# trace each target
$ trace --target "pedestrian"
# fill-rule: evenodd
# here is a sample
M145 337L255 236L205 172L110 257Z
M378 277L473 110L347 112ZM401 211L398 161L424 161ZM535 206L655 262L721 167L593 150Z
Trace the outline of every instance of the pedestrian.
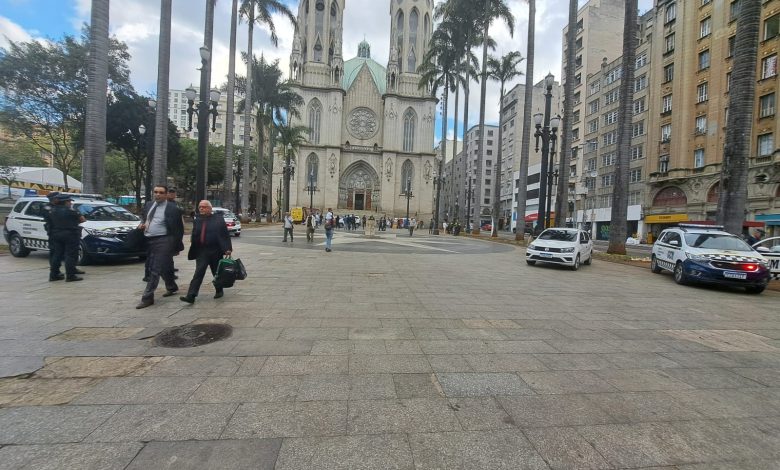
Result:
M183 245L182 241L184 228L182 214L178 207L167 200L168 187L162 185L158 185L153 188L154 201L147 202L142 213L142 223L137 227L144 231L147 247L147 257L149 261L150 273L146 287L142 295L141 302L136 305L136 309L146 308L154 304L154 294L161 276L164 280L166 291L162 297L168 297L174 295L178 290L172 271L173 256L182 250Z
M80 240L81 228L79 224L85 221L85 218L72 208L72 196L65 194L60 194L55 197L57 201L52 207L48 217L49 235L49 247L51 251L49 281L58 281L63 279L67 282L80 281L84 279L76 274L84 274L76 268ZM63 259L65 266L65 275L61 274L60 269Z
M55 254L54 245L51 233L51 212L55 206L59 203L58 197L60 193L56 191L53 191L47 194L48 202L44 207L43 215L44 221L44 229L48 237L49 259L50 267L52 264L53 255ZM59 279L53 279L56 280L60 280L65 277L60 274Z
M362 224L361 224L364 230L365 230L366 224L367 219L365 215L363 215L362 218Z
M176 201L177 192L176 188L170 187L172 188L168 188L167 197L167 201L175 205L183 214L184 212ZM144 282L148 282L149 278L149 257L145 261L145 274L142 280ZM173 274L175 281L179 277L175 274L179 270L174 266L174 262L172 260L171 266ZM177 253L183 251L183 243L182 243Z
M316 219L314 214L310 213L306 218L305 222L307 242L313 243L314 239L314 234L316 226Z
M416 226L416 220L413 216L411 219L407 219L408 221L409 237L413 236L413 232Z
M434 230L434 222L432 219L429 224L429 234L433 234Z
M761 241L765 234L764 230L759 229L755 229L757 230L754 230L753 235L749 235L747 238L747 243L751 246Z
M287 242L288 233L289 235L291 244L293 241L293 230L294 226L292 217L291 217L289 211L284 213L283 221L284 235L283 242Z
M195 260L196 264L195 271L186 295L181 297L180 300L192 304L198 295L207 268L210 268L212 275L216 275L219 262L223 256L230 256L232 252L232 245L225 221L221 214L214 214L212 204L206 200L201 200L198 206L199 217L193 221L193 228L191 236L191 244L188 254L188 260ZM224 295L224 288L218 287L214 296L216 300Z
M326 239L326 245L325 252L332 252L332 239L336 221L332 212L331 208L328 208L326 213L324 217L324 223Z

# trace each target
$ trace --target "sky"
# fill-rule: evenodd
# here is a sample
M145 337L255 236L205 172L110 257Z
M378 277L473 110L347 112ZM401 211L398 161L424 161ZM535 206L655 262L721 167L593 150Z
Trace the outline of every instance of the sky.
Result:
M84 24L89 22L91 0L0 0L0 47L7 47L8 41L57 40L66 35L79 35ZM160 0L113 0L110 7L110 34L126 43L132 58L129 63L132 84L140 94L156 96L157 59L160 9ZM173 0L170 88L183 90L192 83L199 84L199 48L203 41L206 0ZM389 53L389 33L390 29L389 0L345 0L343 50L345 60L356 56L358 43L365 38L371 45L372 59L386 66ZM536 47L533 83L539 82L550 71L558 78L561 74L562 32L568 17L567 1L563 0L537 0L536 25ZM212 86L225 83L228 69L231 0L217 0L215 12ZM274 21L279 39L278 47L273 47L266 26L255 27L254 53L279 62L281 70L287 74L294 29L285 18L275 16ZM526 57L528 15L525 0L506 0L516 19L515 33L512 37L503 23L496 23L490 30L500 47L492 54L498 56L516 50ZM487 91L486 122L498 123L499 88L497 82L490 82ZM237 73L242 74L243 64L240 60L240 51L247 48L247 24L239 23L237 38ZM470 103L470 124L477 122L479 110L479 93L472 93ZM653 0L639 0L639 14L651 9ZM283 0L296 15L298 0ZM522 76L506 88L525 82L526 77ZM436 140L441 138L440 125L437 125ZM447 135L452 139L452 121ZM455 102L450 99L450 113ZM579 0L582 7L586 0Z

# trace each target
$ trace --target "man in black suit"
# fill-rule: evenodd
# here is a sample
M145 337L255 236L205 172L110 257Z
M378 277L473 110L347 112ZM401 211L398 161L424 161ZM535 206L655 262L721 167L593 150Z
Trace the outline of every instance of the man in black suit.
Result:
M221 214L213 214L211 202L202 199L198 206L199 217L193 221L193 230L191 236L191 244L188 254L188 260L196 260L196 268L186 296L181 296L180 300L189 303L193 303L198 294L207 268L211 269L212 275L216 274L219 261L224 255L229 256L232 251L232 245L225 221ZM218 288L214 296L215 299L221 298L224 293L223 288Z
M178 290L173 274L173 255L183 250L183 233L184 229L181 211L175 205L167 200L167 187L160 185L153 188L154 201L146 203L142 215L142 223L138 228L144 230L147 246L147 256L150 271L149 278L140 303L135 306L138 310L154 304L154 293L162 276L166 287L163 297L173 296Z

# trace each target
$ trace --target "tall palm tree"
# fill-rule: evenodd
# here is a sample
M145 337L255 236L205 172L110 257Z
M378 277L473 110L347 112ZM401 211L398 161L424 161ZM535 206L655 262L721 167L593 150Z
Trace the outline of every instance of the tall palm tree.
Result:
M503 56L500 60L490 57L488 66L490 78L500 82L499 117L498 150L494 172L495 172L494 195L492 213L492 237L498 237L498 215L500 211L501 201L500 195L501 191L502 155L503 129L503 121L504 107L503 103L506 83L523 74L517 68L523 59L522 55L518 51L513 51Z
M223 203L228 207L233 206L232 187L234 146L233 143L234 138L235 100L235 65L237 24L238 20L238 0L232 0L231 19L229 46L228 80L226 89L227 93L227 108L225 112L226 139L225 144L225 179L223 189Z
M168 132L168 102L170 66L171 32L171 18L172 0L161 0L160 31L158 50L157 102L156 106L152 181L153 185L165 184L167 179L167 154Z
M300 146L305 145L308 141L309 128L305 126L292 126L282 125L277 128L277 136L276 141L284 153L285 157L285 166L290 168L291 162L295 161ZM284 204L283 208L285 212L289 211L290 205L290 172L285 172L284 179Z
M572 130L573 120L573 100L575 75L576 47L576 38L578 5L577 0L569 0L569 9L568 30L566 41L567 45L566 58L566 76L564 90L564 112L559 151L559 172L555 209L555 227L565 227L566 223L568 208L569 184ZM553 191L550 186L547 191Z
M527 37L527 42L524 97L523 122L521 140L519 170L519 181L517 191L517 207L516 240L524 240L525 228L525 216L527 204L527 180L529 163L530 141L531 128L530 123L530 118L532 111L534 63L536 0L527 0L529 13Z
M627 223L629 172L632 130L634 75L636 59L636 48L638 43L637 32L638 0L631 0L626 2L623 39L622 76L620 87L620 97L618 113L618 134L617 141L618 155L616 164L610 227L610 235L608 253L626 255L625 247L627 228Z
M109 52L109 0L91 0L91 15L88 69L88 88L85 131L85 152L83 158L83 188L86 193L102 193L104 188L104 164L106 148L106 120Z
M725 230L734 234L740 234L745 216L747 198L748 172L753 120L753 109L755 101L756 65L758 54L759 30L762 2L754 1L741 1L737 22L732 80L730 91L726 137L720 184L720 195L718 205L718 223L724 225Z

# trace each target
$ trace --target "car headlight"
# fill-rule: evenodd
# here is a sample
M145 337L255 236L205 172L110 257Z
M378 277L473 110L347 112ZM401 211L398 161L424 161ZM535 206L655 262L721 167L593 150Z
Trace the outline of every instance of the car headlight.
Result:
M576 250L575 249L574 247L571 247L567 248L561 248L561 252L564 253L572 253Z
M531 244L529 246L528 244L528 249L532 250L536 250L537 249L535 245Z
M107 237L111 238L116 236L116 232L114 231L101 230L88 228L85 228L88 234L98 237Z
M696 254L688 252L685 252L686 257L689 259L696 261L706 261L710 259L705 255L697 254Z

